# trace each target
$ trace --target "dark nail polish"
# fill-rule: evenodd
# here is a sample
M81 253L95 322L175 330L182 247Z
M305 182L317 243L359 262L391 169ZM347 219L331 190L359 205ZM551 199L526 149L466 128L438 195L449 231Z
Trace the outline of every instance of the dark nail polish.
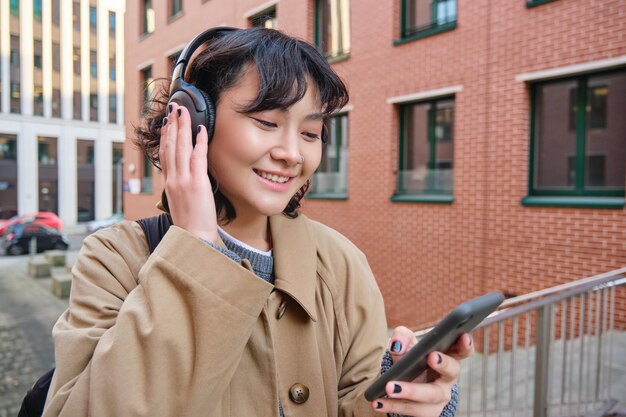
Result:
M174 105L170 104L168 106L168 114L172 112L173 108L173 106Z
M177 114L179 118L180 117L182 113L182 111L179 107L177 110Z
M391 346L391 352L398 353L402 350L402 343L398 341L394 341Z
M162 126L163 126L167 125L168 118L166 117L164 117L162 121Z
M202 130L202 126L200 125L198 125L197 129L197 133L200 133Z
M384 406L383 405L381 402L377 402L376 407L376 409L380 409Z
M400 385L396 384L394 384L394 387L393 392L396 393L396 394L401 392L402 391L402 387Z
M442 356L438 353L437 354L437 364L441 364L443 359L442 360Z

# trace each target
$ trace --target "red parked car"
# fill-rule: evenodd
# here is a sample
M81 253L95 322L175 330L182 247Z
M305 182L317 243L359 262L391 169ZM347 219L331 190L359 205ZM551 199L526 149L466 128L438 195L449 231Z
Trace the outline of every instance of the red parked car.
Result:
M11 226L15 224L20 224L33 223L40 224L62 231L63 227L62 221L54 212L36 212L38 213L27 214L19 216L15 216L0 225L0 236L4 235L5 231Z

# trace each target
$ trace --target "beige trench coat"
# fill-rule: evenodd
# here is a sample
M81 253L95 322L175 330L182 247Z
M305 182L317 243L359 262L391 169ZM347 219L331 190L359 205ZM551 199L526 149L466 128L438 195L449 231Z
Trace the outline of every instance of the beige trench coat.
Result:
M43 416L151 416L262 416L277 417L279 399L286 416L377 416L362 394L378 373L386 341L386 324L382 297L364 255L342 235L301 215L296 220L278 216L270 218L275 258L275 286L256 277L245 259L241 266L177 226L172 226L151 256L139 224L127 221L87 237L73 271L72 291L69 308L59 319L53 330L57 366ZM299 405L291 398L292 390L308 389L308 399Z

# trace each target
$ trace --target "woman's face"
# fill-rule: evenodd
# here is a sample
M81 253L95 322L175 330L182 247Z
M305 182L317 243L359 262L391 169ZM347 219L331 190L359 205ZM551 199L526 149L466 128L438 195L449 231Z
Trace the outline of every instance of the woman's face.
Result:
M321 138L323 123L316 85L309 79L307 91L304 98L286 110L277 109L248 114L237 112L243 107L253 101L258 93L259 78L255 67L249 67L236 85L222 93L216 109L217 117L214 136L209 146L209 169L219 184L219 189L235 208L238 217L268 216L281 213L294 195L308 180L320 163L322 147Z

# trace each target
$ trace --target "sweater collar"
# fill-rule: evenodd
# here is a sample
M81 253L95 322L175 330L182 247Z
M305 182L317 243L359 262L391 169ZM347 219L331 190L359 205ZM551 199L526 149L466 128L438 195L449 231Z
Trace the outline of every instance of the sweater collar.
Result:
M300 214L296 219L290 219L281 214L270 217L270 226L272 235L274 260L275 288L290 295L305 311L313 321L317 321L315 310L317 272L317 252L315 242L308 227L306 216Z

